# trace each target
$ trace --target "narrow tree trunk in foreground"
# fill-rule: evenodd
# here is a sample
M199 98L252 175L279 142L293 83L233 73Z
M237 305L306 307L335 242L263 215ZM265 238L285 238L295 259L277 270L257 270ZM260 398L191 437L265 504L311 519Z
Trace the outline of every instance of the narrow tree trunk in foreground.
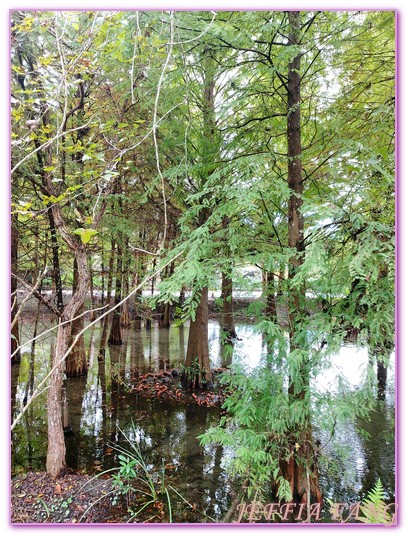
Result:
M293 497L296 502L306 503L321 502L322 498L319 486L317 466L316 467L311 424L311 413L309 387L309 363L308 358L303 350L301 363L289 378L288 394L292 403L302 402L306 417L301 427L293 430L295 438L292 448L292 453L288 460L282 460L281 467L284 477L289 481ZM303 242L304 228L304 219L301 211L303 190L301 150L301 142L300 87L301 83L300 66L301 53L298 53L289 64L287 84L288 95L287 104L288 182L288 186L291 192L288 207L288 244L292 251L292 255L289 262L289 277L290 281L295 277L304 260L303 256L304 252ZM303 349L298 342L298 335L302 328L301 323L305 315L305 288L290 283L288 305L290 352ZM288 39L291 45L298 45L300 41L300 12L291 10L288 14L290 27Z
M46 465L47 473L53 477L58 477L64 470L66 465L65 456L66 451L65 444L62 421L62 400L61 398L65 365L63 358L68 348L71 337L71 324L59 325L56 346L51 361L51 365L54 370L50 378L47 400L48 430L48 447Z

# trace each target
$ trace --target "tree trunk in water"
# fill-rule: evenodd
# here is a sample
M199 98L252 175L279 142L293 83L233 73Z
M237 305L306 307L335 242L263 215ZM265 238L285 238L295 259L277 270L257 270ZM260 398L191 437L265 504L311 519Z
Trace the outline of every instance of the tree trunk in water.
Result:
M51 373L47 399L48 429L48 447L46 465L47 473L53 477L57 477L64 471L66 463L65 458L66 453L62 418L62 391L66 354L72 342L72 321L83 305L89 288L89 274L86 250L80 242L70 237L65 228L59 212L59 207L56 203L55 208L61 233L66 237L66 241L75 252L78 272L77 286L68 305L64 308L58 329L55 348L51 356L51 365L53 372Z
M378 399L383 401L385 400L387 381L387 368L383 362L379 360L377 363L377 373L378 395Z
M69 346L71 338L71 326L69 323L64 325L59 325L56 346L52 356L51 363L53 371L50 378L47 400L48 428L48 447L46 465L47 473L53 477L59 477L64 470L66 465L65 458L66 451L62 420L62 395L63 375L65 367L64 356Z
M121 307L118 307L114 310L112 323L108 343L112 345L122 345L121 320ZM115 301L114 301L116 306L121 300L122 274L122 247L118 246L117 250L116 269Z
M17 280L12 275L11 280L11 321L12 325L11 334L11 364L19 363L21 359L21 354L19 348L19 331L18 318L14 323L14 319L17 314L18 309L17 298L17 293L18 285ZM16 225L17 223L15 214L14 216L13 214L11 222L11 272L17 275L18 261L18 243L19 239L18 232Z
M142 319L143 319L141 310L142 310L141 304L142 294L142 290L140 289L136 291L134 302L135 310L134 330L140 330L141 328ZM134 285L137 286L137 283Z
M374 360L376 362L377 396L379 401L384 401L386 396L388 365L391 353L393 349L394 345L393 341L385 340L384 341L379 348L378 346L373 352Z
M88 370L88 366L85 347L84 337L82 333L78 339L73 349L67 358L66 365L66 373L67 377L79 377L85 375ZM84 315L72 321L71 337L72 343L75 338L84 328ZM84 310L83 305L78 311L79 316Z
M78 377L86 374L88 369L84 339L83 333L78 339L74 347L66 360L66 373L67 377ZM84 328L84 316L80 314L84 313L84 307L82 304L77 313L78 317L73 320L71 331L71 343L73 343L76 337ZM78 278L79 276L76 259L74 260L73 275L73 287L72 292L75 293L78 286Z
M288 186L291 192L288 207L288 244L293 253L289 261L289 277L290 283L303 263L304 245L303 241L304 227L304 220L301 211L303 190L301 148L301 142L300 87L301 83L300 66L301 53L298 53L289 64L287 83L287 137L288 159ZM288 394L293 403L300 401L305 404L306 420L302 427L292 430L295 437L292 447L292 454L288 460L281 463L282 472L285 478L289 481L294 500L298 502L309 504L322 501L318 480L318 472L316 467L311 425L310 419L311 413L309 394L309 365L308 358L303 351L303 360L295 377L290 375L289 380ZM304 317L305 310L305 288L290 284L289 291L288 307L290 352L302 349L298 341L298 334L301 330L301 323ZM288 14L290 28L288 40L291 45L299 45L300 39L300 12L291 10Z
M121 327L125 328L129 328L130 326L129 300L126 300L123 304L121 308L122 308L121 319L120 323ZM123 294L127 296L129 293L129 285L128 276L125 272L123 278Z
M191 320L188 340L187 353L185 363L186 370L182 373L182 385L191 389L201 389L211 386L212 375L210 369L208 337L208 287L204 287L201 292L200 300L196 312L194 320Z
M171 312L171 304L169 303L164 303L163 305L161 318L160 323L160 327L165 328L169 328L170 326Z
M224 334L225 332L226 342L237 338L237 336L234 322L233 307L233 285L232 278L224 272L222 274L222 287L223 313L223 323L222 330Z
M113 283L113 270L115 258L115 252L116 246L114 241L112 239L111 246L111 252L109 261L108 276L107 290L106 297L106 304L110 307L111 302L111 298ZM108 338L109 328L109 320L110 314L108 314L103 318L103 323L100 341L99 350L99 359L104 358Z
M123 295L127 296L129 293L129 274L131 259L129 251L130 251L129 244L129 240L127 237L125 243L124 266L122 279L123 291ZM121 326L125 328L130 327L129 300L126 300L121 307L122 311L121 316Z

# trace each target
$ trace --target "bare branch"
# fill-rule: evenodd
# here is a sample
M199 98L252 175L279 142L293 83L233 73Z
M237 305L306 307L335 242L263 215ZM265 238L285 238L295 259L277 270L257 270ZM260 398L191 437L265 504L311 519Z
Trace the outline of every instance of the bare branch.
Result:
M43 272L38 277L34 287L29 286L23 279L13 273L12 276L14 278L23 285L30 291L24 299L23 299L17 312L15 315L11 324L11 328L13 328L17 321L21 313L23 306L33 294L42 302L52 310L57 312L59 316L59 312L53 309L54 307L44 299L42 295L37 291L40 285L48 270L48 267L46 266Z

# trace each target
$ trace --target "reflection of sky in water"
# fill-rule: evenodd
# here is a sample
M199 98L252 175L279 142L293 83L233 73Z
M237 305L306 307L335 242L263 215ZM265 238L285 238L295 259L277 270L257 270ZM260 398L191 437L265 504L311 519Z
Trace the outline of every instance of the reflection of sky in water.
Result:
M320 372L314 381L315 387L320 391L338 392L338 381L344 381L348 386L353 388L363 383L367 375L369 358L367 348L350 345L345 345L340 348L339 353L329 356L329 367ZM390 358L388 373L388 378L389 382L394 382L394 362L395 356L393 352Z
M183 479L177 483L190 497L195 496L212 508L212 514L221 514L217 501L225 503L228 490L228 477L225 470L233 450L212 445L201 448L195 437L219 421L217 413L211 415L202 407L188 409L184 407L143 400L126 389L125 385L132 380L137 369L143 373L166 368L179 368L185 359L189 330L188 324L182 327L173 325L168 329L159 329L155 323L150 330L123 329L124 345L108 348L104 362L98 361L96 349L99 345L99 330L95 328L91 344L90 333L86 334L86 347L91 348L88 374L86 378L69 380L69 408L75 433L68 450L73 456L72 466L79 469L92 465L96 459L104 460L103 441L118 435L118 426L136 442L141 442L145 448L152 449L159 462L163 458L177 466ZM320 436L322 444L329 442L324 451L341 464L339 480L326 476L326 486L331 496L357 494L364 483L364 474L370 471L372 464L386 461L369 458L371 448L360 436L359 423L349 422L337 425L334 440L323 432ZM336 393L340 374L353 389L363 383L368 363L367 349L348 345L329 358L329 367L321 371L312 383L321 392ZM262 335L251 325L237 324L236 329L239 340L235 341L233 362L242 362L249 370L261 364L266 351ZM35 434L39 428L43 441L33 451L34 467L42 468L45 458L46 416L44 396L30 411L30 426ZM49 359L51 338L37 341L35 364L35 383L45 376ZM223 365L219 322L211 320L209 324L209 342L212 367ZM29 375L29 351L27 347L20 367L13 367L12 372L18 375L17 404L23 400ZM17 457L22 465L27 449L26 427L20 426L22 433L16 441L20 446ZM394 382L394 357L393 353L389 373L390 387ZM391 467L391 457L395 458L391 444L386 452ZM390 422L385 420L380 425L391 433ZM105 370L104 385L101 381L101 374ZM132 430L132 420L136 426ZM27 340L29 335L26 323ZM214 478L219 482L211 483Z

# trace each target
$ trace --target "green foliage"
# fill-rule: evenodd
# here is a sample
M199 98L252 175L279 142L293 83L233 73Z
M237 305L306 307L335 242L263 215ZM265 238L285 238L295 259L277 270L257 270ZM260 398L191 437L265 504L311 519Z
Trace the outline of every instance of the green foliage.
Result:
M78 228L72 233L79 235L83 244L87 244L90 241L92 237L98 234L98 231L91 229Z
M233 476L249 480L249 496L256 492L262 495L274 480L278 485L279 498L290 499L290 492L280 473L279 463L283 451L283 456L290 456L295 441L291 434L294 425L303 419L301 408L295 413L290 411L288 397L284 387L282 376L278 376L263 368L257 369L250 375L241 367L234 364L229 372L221 375L220 380L228 396L224 405L228 415L222 418L218 427L209 429L207 433L199 437L202 444L216 442L233 448L234 455L230 462L229 468Z
M181 370L182 380L185 384L189 384L194 382L197 377L202 376L201 382L204 386L206 383L205 376L206 370L200 366L198 358L194 358L196 359L192 359L192 362L190 366L181 365L180 370Z
M148 301L153 308L158 301L173 303L182 287L189 292L177 320L194 319L202 288L217 286L220 272L231 275L235 288L253 293L260 285L239 274L239 266L256 265L264 272L275 273L279 321L266 315L265 293L249 309L268 348L261 368L251 371L236 366L221 378L228 395L225 407L229 415L200 439L205 443L216 441L234 448L230 469L235 476L249 479L249 493L265 493L274 482L280 498L289 499L289 489L279 470L279 461L296 454L295 444L304 443L303 431L311 421L328 428L367 410L372 389L354 391L339 377L337 395L318 393L312 382L330 362L350 328L359 331L359 344L367 344L375 358L386 363L394 345L395 214L394 191L394 12L301 11L301 44L293 47L288 41L290 26L286 11L181 12L130 11L16 12L12 13L12 161L18 165L12 180L12 208L20 236L18 273L39 272L38 263L53 264L49 216L57 207L69 234L78 236L89 251L95 271L105 272L114 249L124 252L123 280L140 279L173 259L173 264L158 286L159 295ZM294 197L287 184L287 98L286 77L290 61L301 52L301 114L304 238L297 252L288 246L288 206ZM119 492L129 497L139 482L152 502L160 495L138 451L122 452L116 480ZM57 235L58 253L66 284L72 281L73 254ZM60 135L63 122L72 133ZM293 274L293 258L302 260ZM81 87L85 101L77 108ZM280 324L290 327L290 341ZM196 374L195 363L185 374ZM290 384L295 400L286 393Z
M172 523L172 508L168 490L165 481L165 469L164 460L160 471L156 471L154 467L146 463L141 451L139 445L122 431L120 432L126 440L126 447L115 445L111 446L119 453L118 457L119 465L112 477L115 488L115 493L113 499L113 503L117 503L120 496L125 498L129 515L128 521L132 521L142 513L148 506L153 506L158 516L168 515L169 522ZM165 506L167 510L165 514L164 510ZM135 431L134 423L133 425L133 431ZM139 501L142 496L143 500Z
M364 516L358 516L358 520L366 524L393 524L394 520L393 516L389 511L388 507L385 501L386 497L384 489L380 479L378 479L373 489L368 492L367 496L363 501L360 507L360 509Z

